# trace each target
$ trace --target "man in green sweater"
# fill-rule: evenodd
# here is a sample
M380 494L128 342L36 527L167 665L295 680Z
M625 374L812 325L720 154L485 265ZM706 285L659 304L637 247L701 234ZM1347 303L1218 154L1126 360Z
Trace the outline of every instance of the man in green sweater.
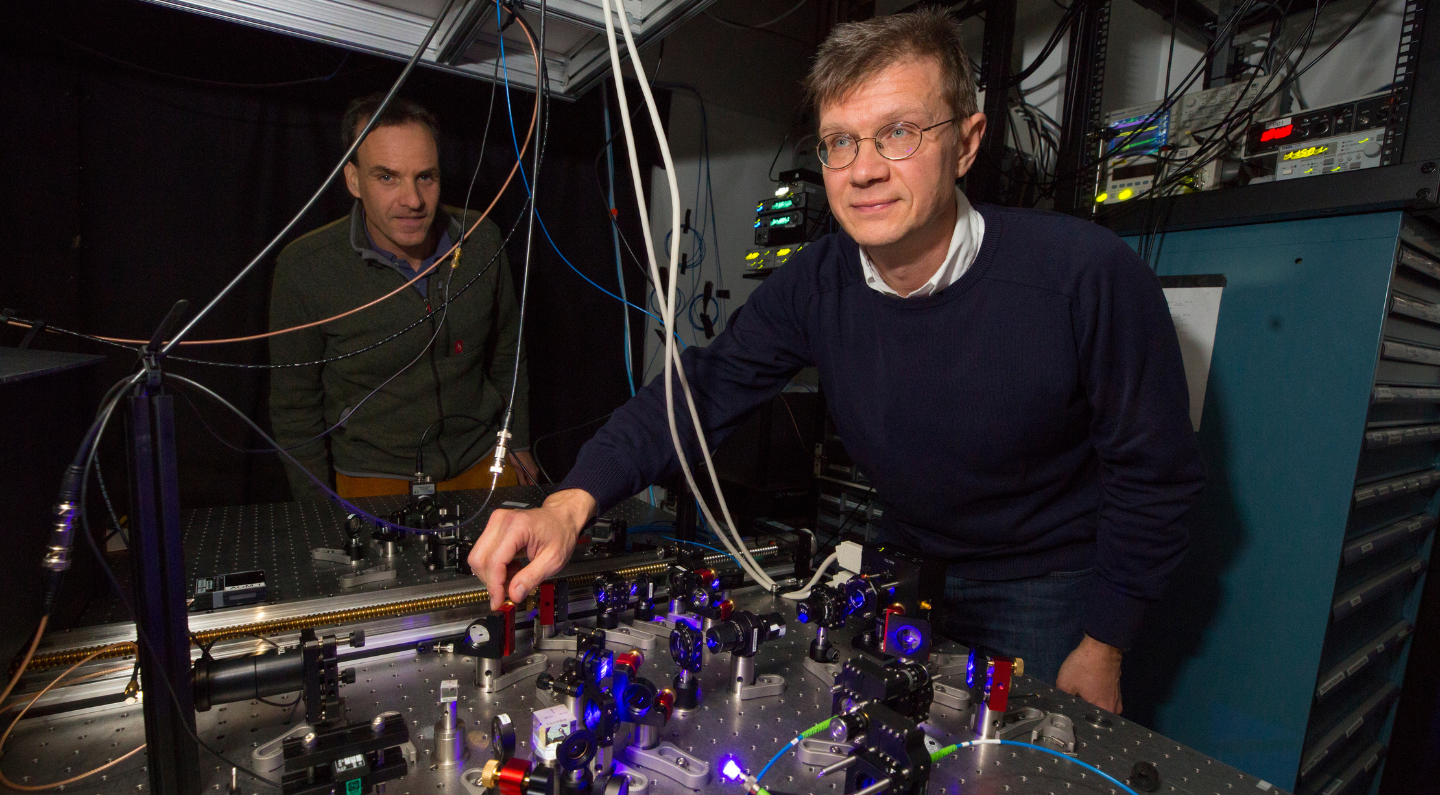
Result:
M344 170L347 188L357 201L349 215L295 240L278 257L272 290L270 328L274 330L325 322L271 338L271 418L275 436L310 472L348 497L408 493L408 481L421 469L445 489L489 487L488 463L511 395L517 357L510 464L520 463L520 483L536 468L528 452L528 377L519 337L519 309L498 226L486 219L467 239L463 236L478 214L439 205L438 138L434 116L416 103L397 98L388 106ZM344 117L342 132L347 149L381 104L380 94L353 101ZM308 477L291 467L287 473L296 500L317 494ZM345 314L399 289L398 294L352 314ZM517 482L509 471L501 486Z

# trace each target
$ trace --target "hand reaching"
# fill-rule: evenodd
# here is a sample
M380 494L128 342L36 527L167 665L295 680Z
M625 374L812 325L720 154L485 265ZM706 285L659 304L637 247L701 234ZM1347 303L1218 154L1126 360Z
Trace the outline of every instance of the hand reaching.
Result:
M569 559L581 531L595 513L597 503L586 491L569 489L551 495L540 508L519 510L498 509L493 512L482 535L468 556L470 566L488 587L492 609L497 609L506 598L518 604L545 579L557 573ZM522 550L530 562L511 576L515 558Z

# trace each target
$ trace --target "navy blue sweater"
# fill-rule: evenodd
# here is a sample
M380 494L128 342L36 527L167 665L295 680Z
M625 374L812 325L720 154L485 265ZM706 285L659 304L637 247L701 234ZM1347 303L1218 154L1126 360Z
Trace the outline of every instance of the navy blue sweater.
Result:
M1135 639L1146 605L1156 600L1188 544L1183 517L1203 486L1204 467L1189 420L1188 395L1178 342L1158 280L1144 262L1110 231L1066 215L981 205L986 231L976 261L960 280L932 296L904 299L882 294L864 284L856 242L842 232L813 243L758 288L709 347L692 347L681 356L712 448L752 409L775 396L802 366L817 366L828 407L848 451L885 504L884 528L898 544L952 563L962 577L1001 580L1096 567L1083 627L1095 639L1127 649ZM617 412L583 449L561 488L582 488L604 509L679 470L664 413L663 383L657 378ZM677 383L677 419L693 461L699 451Z

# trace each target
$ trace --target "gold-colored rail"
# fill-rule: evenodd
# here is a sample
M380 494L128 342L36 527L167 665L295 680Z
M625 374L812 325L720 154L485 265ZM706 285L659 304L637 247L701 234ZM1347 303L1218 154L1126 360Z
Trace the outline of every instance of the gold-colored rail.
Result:
M488 589L478 588L449 595L408 599L371 606L338 610L309 615L268 620L192 633L192 642L203 645L234 637L263 636L295 632L308 628L343 625L405 615L446 610L487 603L489 598ZM26 671L38 671L74 664L100 647L92 646L35 654ZM625 578L657 573L667 569L670 563L664 561L618 569L617 573ZM129 658L135 655L135 642L130 642L107 650L96 656L96 660ZM577 574L559 578L572 585L582 585L593 581L595 574ZM751 551L756 558L772 556L780 548L772 546ZM727 560L727 555L713 555L706 558L706 562L712 564Z

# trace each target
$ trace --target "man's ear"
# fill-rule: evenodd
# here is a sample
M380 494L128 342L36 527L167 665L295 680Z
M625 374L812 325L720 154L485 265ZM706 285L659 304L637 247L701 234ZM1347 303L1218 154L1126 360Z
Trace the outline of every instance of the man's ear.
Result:
M353 162L347 162L344 167L344 177L347 188L353 197L359 199L361 196L359 188L359 176L358 166Z
M955 122L958 127L957 168L956 175L957 179L964 176L972 166L977 156L986 127L987 120L984 113L977 113L967 118Z

